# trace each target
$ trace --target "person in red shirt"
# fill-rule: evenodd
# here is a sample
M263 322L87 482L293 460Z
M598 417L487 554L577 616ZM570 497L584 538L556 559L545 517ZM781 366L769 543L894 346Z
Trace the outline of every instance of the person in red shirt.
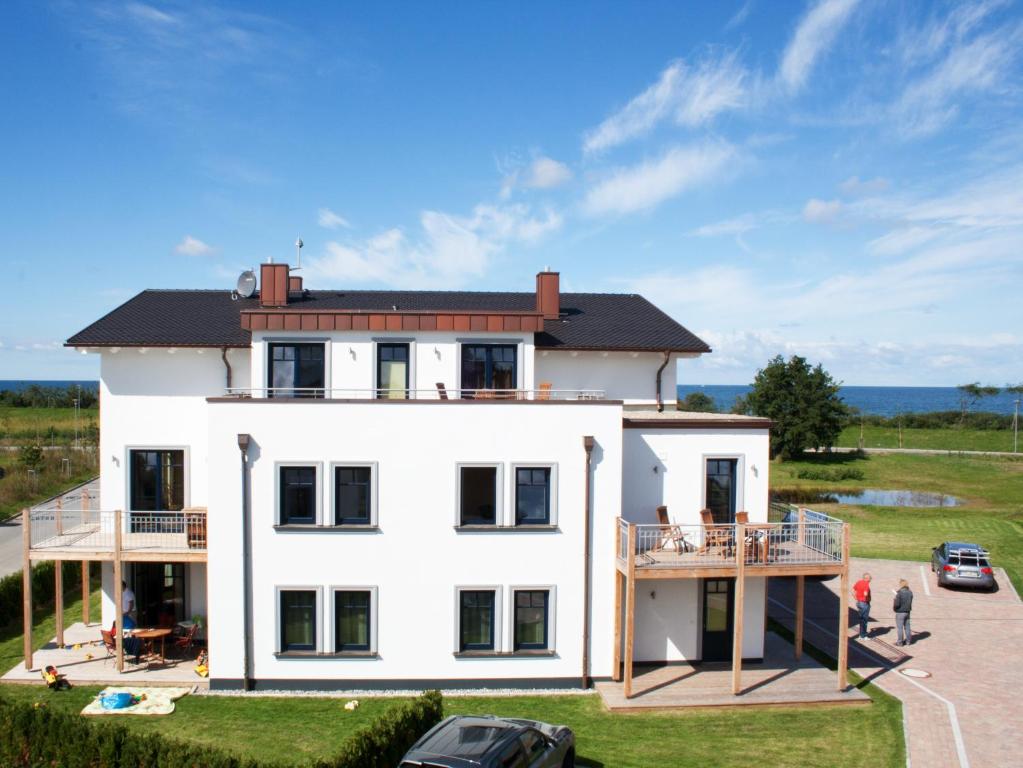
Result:
M868 626L871 597L870 583L872 576L868 573L864 573L861 579L853 585L853 596L856 602L858 614L859 628L859 638L863 639L868 637L867 624Z

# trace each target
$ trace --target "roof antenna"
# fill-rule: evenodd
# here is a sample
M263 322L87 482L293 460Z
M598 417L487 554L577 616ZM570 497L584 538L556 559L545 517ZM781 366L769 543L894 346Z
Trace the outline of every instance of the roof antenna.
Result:
M303 248L304 244L300 236L296 241L295 244L297 256L297 267L294 269L298 270L301 269L301 249Z

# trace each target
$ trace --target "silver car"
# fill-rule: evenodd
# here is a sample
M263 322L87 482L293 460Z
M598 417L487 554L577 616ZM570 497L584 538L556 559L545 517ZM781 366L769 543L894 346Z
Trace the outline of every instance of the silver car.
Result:
M950 585L991 590L995 588L994 574L989 559L989 552L976 544L960 542L945 542L932 550L931 567L933 572L937 573L939 585L946 586Z
M553 726L538 721L487 716L451 716L434 727L416 742L403 758L399 768L573 768L575 764L574 733L566 726Z

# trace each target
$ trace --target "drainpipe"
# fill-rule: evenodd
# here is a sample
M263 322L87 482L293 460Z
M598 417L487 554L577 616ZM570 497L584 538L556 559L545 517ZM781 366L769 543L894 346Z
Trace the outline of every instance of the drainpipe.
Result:
M243 580L242 600L243 604L243 690L248 691L253 689L251 669L252 626L251 595L252 568L251 557L251 533L248 484L248 458L247 451L251 439L249 434L238 434L237 439L241 461L242 500Z
M232 369L227 357L228 347L222 347L222 357L226 370L226 388L227 392L224 394L229 394L232 387Z
M584 690L589 687L590 683L589 669L590 665L589 654L590 639L591 567L591 482L592 452L594 445L594 436L584 436L583 441L586 458L586 468L584 502L584 572L583 576L584 592L582 665L581 686Z
M658 369L656 375L656 395L657 411L662 412L664 407L661 392L662 374L670 359L670 351L664 351L664 360Z

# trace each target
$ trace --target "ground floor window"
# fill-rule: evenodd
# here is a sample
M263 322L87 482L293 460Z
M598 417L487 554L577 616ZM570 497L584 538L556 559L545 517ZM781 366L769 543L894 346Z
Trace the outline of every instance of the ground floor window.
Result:
M315 651L317 632L317 591L309 589L283 589L279 591L280 607L280 652L299 651Z
M459 594L460 611L459 620L459 647L461 651L488 650L493 651L495 647L495 590L462 590Z
M335 626L334 643L336 652L359 651L371 651L371 611L372 595L369 590L336 590L335 595Z
M548 624L549 620L549 590L519 590L514 593L514 650L547 650L549 646Z

